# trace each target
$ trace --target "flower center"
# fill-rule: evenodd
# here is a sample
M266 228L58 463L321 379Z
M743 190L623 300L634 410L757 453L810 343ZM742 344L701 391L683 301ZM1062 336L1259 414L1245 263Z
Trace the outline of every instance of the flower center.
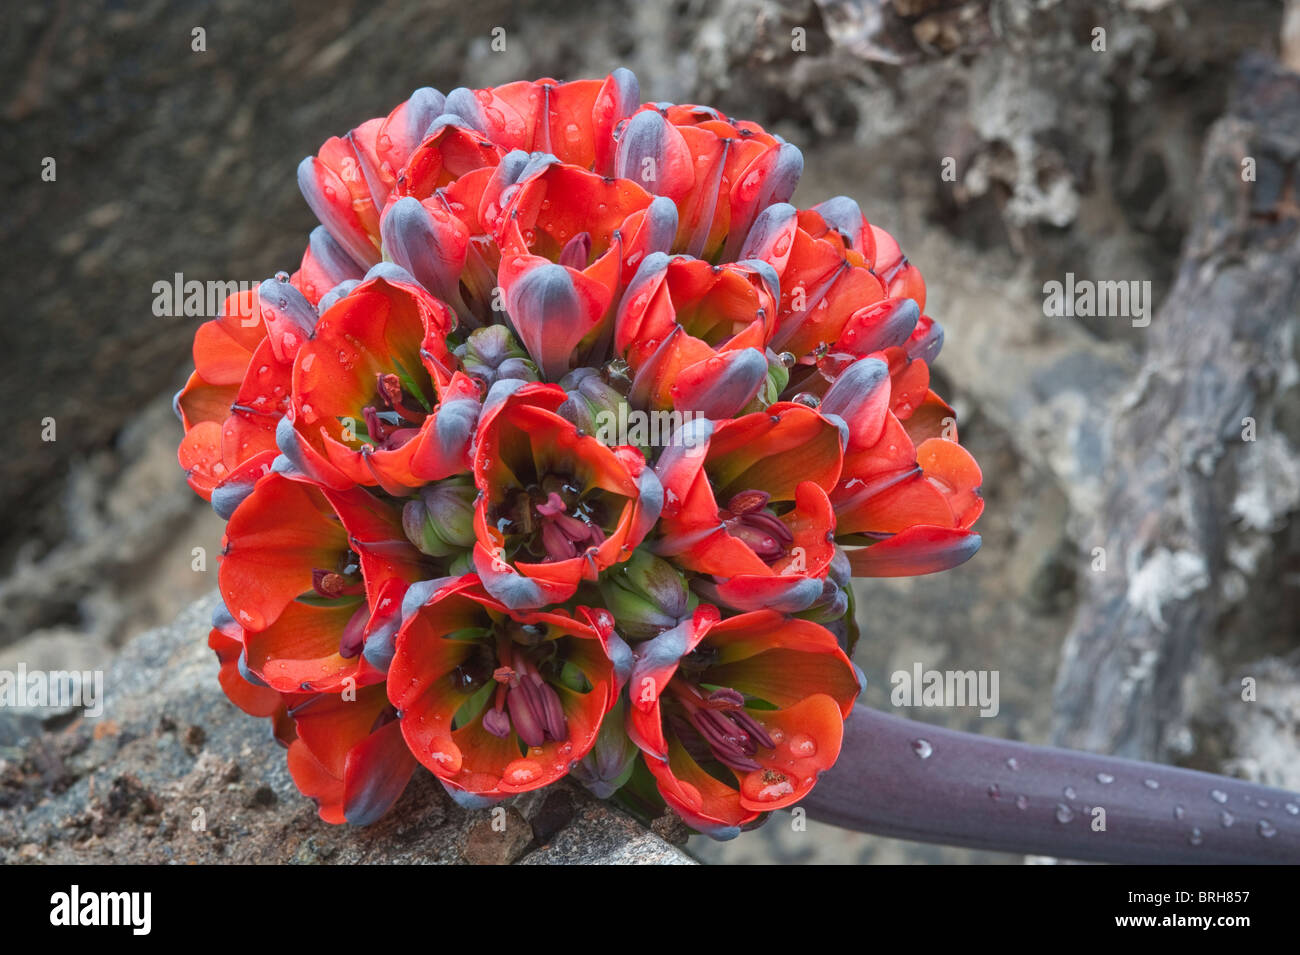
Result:
M774 749L776 744L764 728L744 708L745 696L734 689L725 687L706 693L697 686L676 676L669 684L669 691L680 706L680 712L671 713L669 717L679 738L697 761L710 756L725 765L740 772L750 772L760 769L761 765L753 758L760 748Z
M530 747L541 746L548 740L559 742L568 738L567 722L558 693L544 678L522 649L515 646L509 656L510 663L498 666L491 675L498 685L491 707L483 713L483 726L486 731L500 738L506 738L512 727L524 744Z
M766 507L770 496L766 491L747 490L733 496L725 509L720 510L719 515L729 534L745 543L761 559L770 565L786 556L794 540L789 528Z
M400 376L392 373L377 373L376 378L376 404L364 406L362 413L371 444L381 449L388 450L399 447L415 435L429 413L422 407L423 401L404 385Z
M603 543L606 535L598 520L594 504L584 500L578 486L571 480L548 475L539 485L517 491L499 511L497 525L504 535L520 537L519 546L541 561L557 561L573 558Z

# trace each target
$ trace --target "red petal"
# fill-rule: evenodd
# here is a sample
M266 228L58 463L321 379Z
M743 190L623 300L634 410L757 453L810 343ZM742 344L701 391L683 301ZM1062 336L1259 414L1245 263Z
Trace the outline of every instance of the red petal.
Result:
M916 576L950 569L966 561L979 549L980 536L967 530L923 525L911 527L892 537L870 546L845 549L855 576L876 577Z

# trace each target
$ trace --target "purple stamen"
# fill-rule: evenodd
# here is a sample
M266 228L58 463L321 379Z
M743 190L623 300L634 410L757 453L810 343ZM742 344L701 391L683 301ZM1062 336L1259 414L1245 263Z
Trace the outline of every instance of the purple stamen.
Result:
M543 547L549 560L561 560L575 557L588 546L601 544L605 539L604 531L597 526L567 513L567 506L559 494L550 491L545 502L534 505L534 509L542 520L541 535Z
M714 691L706 699L710 705L718 704L717 708L740 707L744 705L744 695L731 688L724 687Z
M743 709L745 696L734 688L722 687L703 697L697 689L678 685L678 697L684 705L686 722L675 716L670 720L688 751L693 743L703 743L718 761L740 772L750 772L762 767L753 759L759 748L774 749L775 743L762 725ZM689 730L683 733L684 723L689 723Z
M550 492L546 501L535 506L536 511L544 517L554 517L565 512L566 506L560 496L554 492Z
M589 232L584 231L575 235L566 243L561 252L558 261L561 265L581 271L587 267L592 245L592 240Z
M759 746L769 749L774 749L776 745L764 728L745 709L737 709L727 713L731 720L738 724L750 739L755 740Z
M366 604L362 602L346 624L340 639L339 654L345 659L352 659L359 655L364 647L365 639L365 629L369 621L369 612Z
M491 708L484 713L482 720L482 725L485 731L499 738L505 738L510 734L511 723L509 718L503 709Z
M720 512L725 527L730 534L743 542L761 559L770 564L784 557L793 543L794 537L785 523L764 509L770 496L764 491L751 490L738 493L731 498L727 509Z
M495 676L506 683L505 701L509 712L509 720L522 741L530 747L543 745L547 740L562 741L568 738L567 723L558 694L522 654L516 652L513 669L506 667L499 668ZM500 721L494 717L494 725L500 727Z
M545 725L537 703L530 693L531 687L526 680L513 684L507 694L507 703L514 728L522 741L529 747L540 746L545 742L546 735Z

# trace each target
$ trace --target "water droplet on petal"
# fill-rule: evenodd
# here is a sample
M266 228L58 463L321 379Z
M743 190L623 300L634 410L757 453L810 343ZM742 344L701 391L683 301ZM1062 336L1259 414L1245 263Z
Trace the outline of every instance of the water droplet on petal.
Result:
M1015 771L1019 769L1018 761L1013 757L1011 757L1006 760L1006 765L1010 770Z
M513 786L523 786L535 781L543 774L543 767L534 759L522 758L513 761L506 766L503 775L503 780Z
M1210 795L1213 800L1221 804L1226 803L1228 798L1227 794L1220 790L1216 789L1210 791Z
M1072 786L1066 786L1063 791L1063 795L1068 799L1074 799L1077 795L1076 789Z
M1257 828L1260 836L1264 838L1271 838L1276 835L1276 829L1269 820L1265 819L1259 821Z
M795 791L794 781L786 774L769 769L759 769L748 774L741 783L742 794L749 799L760 802L773 802L790 795Z
M1158 781L1154 779L1149 778L1144 780L1144 784L1148 789L1153 790L1159 789L1160 785Z
M792 755L798 758L807 758L813 756L817 753L817 742L810 736L803 733L796 733L789 738L787 749Z
M1235 823L1235 816L1226 810L1221 813L1221 823L1224 828L1229 828Z
M1068 823L1074 819L1074 811L1068 806L1063 803L1057 805L1055 813L1055 817L1059 823L1064 824Z
M1203 834L1199 828L1193 828L1189 836L1189 843L1194 846L1200 846L1203 841Z
M1096 776L1097 781L1102 784L1108 785L1114 782L1114 776L1108 773L1103 772L1099 772Z
M929 741L922 738L912 740L911 747L914 753L921 759L927 759L932 755L933 751L932 745Z

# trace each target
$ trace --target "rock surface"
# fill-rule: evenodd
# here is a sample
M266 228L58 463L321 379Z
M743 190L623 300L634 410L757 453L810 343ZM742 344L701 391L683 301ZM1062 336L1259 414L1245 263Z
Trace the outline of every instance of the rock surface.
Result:
M421 771L391 813L376 825L363 829L325 824L294 786L285 767L284 751L270 739L265 722L244 715L227 701L217 685L215 659L206 646L207 624L217 597L211 594L186 609L174 624L145 633L128 644L104 676L104 714L95 720L74 712L44 719L46 732L26 735L35 721L15 710L0 710L0 863L464 863L691 864L690 857L620 812L594 800L577 788L561 787L526 795L493 810L468 812L453 804L429 774Z

